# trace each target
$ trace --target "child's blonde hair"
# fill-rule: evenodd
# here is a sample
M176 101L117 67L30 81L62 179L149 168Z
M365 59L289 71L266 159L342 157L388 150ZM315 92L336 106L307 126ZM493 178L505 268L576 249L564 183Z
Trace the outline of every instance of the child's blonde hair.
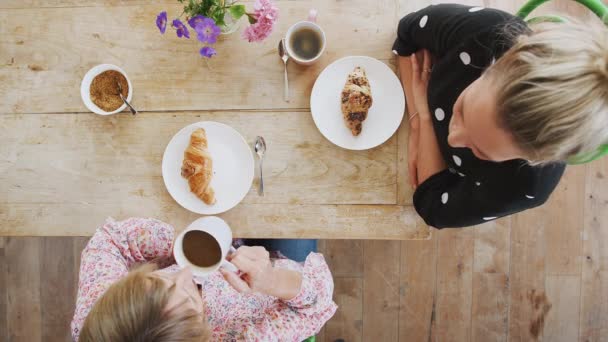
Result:
M96 303L86 318L80 333L79 342L86 342L120 341L129 342L135 341L158 342L194 342L207 341L209 337L209 331L205 319L198 313L191 310L167 310L167 303L175 288L168 288L165 282L151 273L156 267L152 265L146 265L131 272L110 287Z
M497 105L500 125L513 134L515 140L531 161L536 163L565 160L575 155L593 151L603 144L608 143L608 31L605 26L593 22L583 23L570 19L565 23L545 23L533 25L529 34L519 35L514 44L496 63L487 70L487 75L494 81L498 91Z

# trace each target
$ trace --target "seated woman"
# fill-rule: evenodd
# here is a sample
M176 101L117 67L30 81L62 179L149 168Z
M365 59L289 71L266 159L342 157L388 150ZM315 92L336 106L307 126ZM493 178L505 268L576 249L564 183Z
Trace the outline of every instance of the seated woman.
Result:
M471 226L541 205L548 199L564 172L566 160L576 155L596 150L600 145L608 143L608 31L604 25L568 23L546 23L529 26L520 19L500 10L449 4L431 6L408 15L400 21L392 53L399 55L398 64L410 115L410 131L408 152L409 180L415 191L413 200L416 210L428 224L437 228Z
M188 268L180 269L172 260L173 228L167 224L153 219L133 219L117 222L110 219L95 233L82 253L78 295L71 331L75 341L253 341L302 341L316 334L335 312L337 307L332 300L333 285L332 276L322 255L311 252L302 264L286 259L271 260L267 251L261 247L241 247L229 259L242 271L241 276L222 270L203 278L194 277Z

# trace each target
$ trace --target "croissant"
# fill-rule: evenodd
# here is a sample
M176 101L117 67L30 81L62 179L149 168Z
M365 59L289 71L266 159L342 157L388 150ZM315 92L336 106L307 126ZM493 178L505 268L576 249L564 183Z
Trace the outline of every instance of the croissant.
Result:
M205 130L202 128L197 128L191 135L190 141L189 145L184 152L184 157L181 169L181 175L188 180L189 186L191 191L206 204L210 205L216 202L214 191L210 185L213 170L212 165L212 159L208 150L208 144Z
M344 87L341 94L341 108L346 126L350 129L353 136L357 136L361 133L363 121L367 118L368 110L372 105L373 101L371 93L371 88L364 69L360 67L356 67L348 76Z

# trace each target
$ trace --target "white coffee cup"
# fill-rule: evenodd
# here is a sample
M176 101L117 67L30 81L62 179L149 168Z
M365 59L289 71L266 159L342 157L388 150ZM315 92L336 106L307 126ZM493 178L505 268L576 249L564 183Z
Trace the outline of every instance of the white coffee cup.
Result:
M174 242L173 253L175 260L180 267L190 267L194 275L201 276L206 276L222 267L229 271L238 272L238 268L233 264L226 260L227 255L235 251L232 245L232 231L226 222L218 217L210 216L197 219L193 222L182 232L178 235ZM194 230L204 232L213 237L220 247L221 251L221 259L215 264L208 267L201 267L190 262L186 257L183 250L183 240L186 233Z
M319 25L312 21L300 21L291 26L288 30L285 37L286 49L289 56L292 60L299 64L304 65L311 65L317 61L322 55L325 49L326 45L326 38L325 34L323 30ZM293 51L291 47L292 45L291 40L294 33L300 30L307 28L311 29L318 33L321 38L321 47L315 57L308 59L304 59L300 57Z

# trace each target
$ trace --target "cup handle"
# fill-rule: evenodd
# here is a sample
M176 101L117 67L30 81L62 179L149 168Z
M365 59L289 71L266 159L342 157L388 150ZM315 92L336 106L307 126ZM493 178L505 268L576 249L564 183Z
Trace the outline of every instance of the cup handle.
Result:
M309 11L308 18L307 20L311 22L315 22L316 24L317 19L318 11L314 8Z
M220 267L226 269L226 270L234 273L238 273L239 271L239 269L232 263L225 259L224 259ZM232 246L230 246L228 254L231 254L236 252L236 249Z
M220 267L230 272L237 273L239 272L239 269L232 263L224 259Z

